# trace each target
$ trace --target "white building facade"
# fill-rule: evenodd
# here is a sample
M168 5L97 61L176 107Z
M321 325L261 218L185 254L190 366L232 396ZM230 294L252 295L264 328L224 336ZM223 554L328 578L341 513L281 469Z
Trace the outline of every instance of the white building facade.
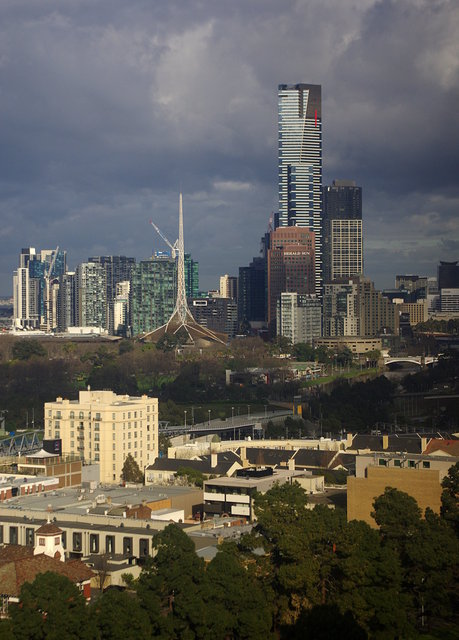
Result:
M105 483L119 483L125 459L130 453L142 472L146 466L154 461L158 454L158 399L145 396L137 397L118 395L111 391L87 391L79 391L79 400L70 400L59 398L54 402L45 403L44 411L45 427L45 439L62 439L62 454L72 454L88 463L96 463L100 465L100 482Z

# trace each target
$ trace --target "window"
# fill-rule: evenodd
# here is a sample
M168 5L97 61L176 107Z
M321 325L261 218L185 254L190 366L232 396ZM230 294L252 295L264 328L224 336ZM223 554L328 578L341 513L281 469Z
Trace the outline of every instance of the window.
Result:
M70 419L74 419L75 415L74 411L70 411Z
M422 463L423 468L428 469L430 468L430 461L423 461L423 465Z
M3 544L4 539L3 530L3 525L0 525L0 544Z
M54 545L59 545L60 543L60 537L55 537L54 543L56 544Z
M385 459L379 459L378 462L379 466L387 466L387 460Z
M82 550L82 534L79 532L74 532L73 535L73 551L77 552L81 552Z
M409 468L413 468L417 465L416 464L414 460L409 460L408 462L408 466Z
M133 550L132 537L124 537L123 540L123 555L131 555Z
M10 544L18 544L18 527L11 526L9 532Z
M61 537L62 541L62 545L65 550L66 548L67 536L65 531L63 531Z
M401 467L401 460L399 459L394 459L394 466L399 467Z
M141 538L139 542L139 557L147 557L149 554L149 539L147 539Z
M79 413L79 419L82 420L84 419L84 413L85 412L81 411Z
M26 528L26 546L33 546L34 544L34 529L32 528Z
M100 424L96 422L94 425L94 429L95 431L99 431L100 429Z
M96 453L95 456L95 462L99 462L100 461L100 457L99 453Z
M90 552L93 553L98 553L99 551L99 535L97 534L90 534Z
M44 537L40 537L39 540L39 546L45 546L45 539Z
M98 421L102 420L101 419L101 415L98 411L95 416L95 420Z
M109 535L106 536L105 545L105 549L106 553L111 553L109 554L115 553L115 536Z

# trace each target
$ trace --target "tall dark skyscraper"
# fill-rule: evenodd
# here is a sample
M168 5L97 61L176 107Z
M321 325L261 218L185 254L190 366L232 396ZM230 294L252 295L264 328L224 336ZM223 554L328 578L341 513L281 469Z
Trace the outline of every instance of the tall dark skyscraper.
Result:
M334 180L331 186L324 186L323 191L323 233L324 282L328 283L338 279L351 277L362 274L364 266L363 257L362 201L362 189L356 185L354 181L340 180Z
M315 288L317 293L321 293L322 281L322 133L321 85L303 84L287 85L283 84L278 86L278 129L279 227L291 226L308 227L315 235Z

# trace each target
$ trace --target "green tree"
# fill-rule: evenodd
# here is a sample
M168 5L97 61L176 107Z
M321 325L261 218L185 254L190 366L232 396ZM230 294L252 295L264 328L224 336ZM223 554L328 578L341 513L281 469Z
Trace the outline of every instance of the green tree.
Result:
M193 542L176 524L170 524L154 538L157 553L153 560L146 566L139 578L137 589L142 605L149 613L154 632L169 637L193 640L195 638L213 638L212 629L213 621L206 606L207 583L203 560L196 555Z
M33 356L42 357L46 356L47 353L42 344L35 339L32 338L28 339L23 339L15 342L12 348L12 354L14 359L21 360L27 360Z
M142 483L144 479L141 471L137 463L131 454L128 454L125 460L122 470L121 476L123 481L128 482L138 483Z
M91 608L91 616L95 628L97 628L100 640L148 640L151 636L152 629L148 615L141 607L140 603L135 593L122 592L115 590L109 590L103 594Z
M313 346L307 343L295 343L292 348L292 354L297 360L305 362L309 362L314 361L315 357L315 350Z
M459 463L457 463L449 469L447 476L443 479L442 484L443 489L441 499L442 503L441 508L441 515L454 529L458 537L459 535Z
M218 622L218 628L214 627L214 637L222 638L229 637L251 640L264 640L271 637L272 617L272 611L260 585L252 571L242 564L240 555L226 550L218 551L216 556L210 563L206 571L209 591L208 602L213 619Z
M134 345L133 341L128 339L123 339L119 344L119 355L124 355L125 353L129 353L133 351L134 351Z
M187 483L202 488L204 480L204 475L199 471L195 469L188 467L184 466L179 468L175 474L179 477L183 477Z
M65 577L51 572L47 572L38 575L32 583L25 582L21 588L19 604L10 606L12 624L16 640L60 640L64 638L71 640L82 640L94 638L94 631L90 623L84 598L75 585Z
M373 504L374 510L371 514L380 528L380 532L384 541L397 549L399 553L403 553L406 541L410 538L413 537L419 528L421 520L421 511L415 499L406 493L390 487L386 487L384 494L376 498Z

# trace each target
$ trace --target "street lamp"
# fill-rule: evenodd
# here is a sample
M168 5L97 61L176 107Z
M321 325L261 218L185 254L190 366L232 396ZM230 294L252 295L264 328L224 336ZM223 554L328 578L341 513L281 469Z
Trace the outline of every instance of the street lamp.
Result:
M186 430L187 427L187 410L184 410L184 424Z
M247 405L248 411L248 418L250 418L250 406L249 404Z
M208 409L208 425L210 428L210 419L211 409Z
M232 417L233 433L233 440L234 442L236 438L235 435L234 416L234 405L232 408Z

